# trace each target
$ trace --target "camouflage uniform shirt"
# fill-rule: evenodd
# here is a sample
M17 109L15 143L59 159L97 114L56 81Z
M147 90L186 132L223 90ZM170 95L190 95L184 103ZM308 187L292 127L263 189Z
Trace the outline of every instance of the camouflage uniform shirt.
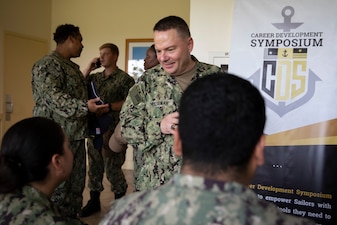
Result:
M17 191L13 193L5 194L0 194L0 225L23 225L21 224L30 225L54 225L79 224L83 224L80 220L67 218L61 216L53 206L49 199L43 194L34 188L28 185L23 187L21 191Z
M160 65L159 65L148 70L140 77L138 81L130 90L127 98L122 108L120 116L122 135L125 139L134 149L134 158L135 186L136 190L147 190L162 185L172 177L172 175L179 171L181 163L181 158L175 156L172 148L173 144L173 135L162 134L160 128L160 123L165 116L178 110L178 105L183 91L175 78L166 73ZM190 82L201 77L216 72L221 71L219 67L197 61L194 57L192 57L196 62L196 73Z
M129 89L133 86L135 82L133 78L129 75L123 71L117 68L113 73L106 77L103 72L95 73L88 75L87 78L88 82L93 81L99 96L104 103L112 103L121 101L125 99L128 93ZM109 129L113 131L119 120L119 111L112 111L108 113L114 118L113 120L114 122L110 125Z
M44 57L35 63L32 70L32 90L35 103L33 111L34 116L39 116L48 118L53 120L62 126L70 141L71 140L83 140L87 135L87 116L88 112L87 105L87 99L88 97L86 81L81 72L78 65L69 60L63 58L55 51L49 55Z
M315 223L304 218L282 213L275 205L263 200L259 200L255 192L246 187L234 182L222 182L189 175L175 174L171 180L162 186L153 190L142 192L136 192L114 202L111 208L99 225L115 224L142 225L170 224L174 225L178 224L183 225L191 224L196 225L214 224L233 225L269 225L273 224L282 225L315 225Z

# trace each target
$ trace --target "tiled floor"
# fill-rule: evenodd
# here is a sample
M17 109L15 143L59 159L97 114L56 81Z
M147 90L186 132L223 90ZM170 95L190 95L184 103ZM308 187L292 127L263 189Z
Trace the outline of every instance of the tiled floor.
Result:
M114 200L114 193L111 192L110 188L110 184L104 175L103 183L104 189L101 193L100 197L101 205L101 211L90 216L85 218L82 218L83 221L89 225L95 225L99 224L99 222L103 217L110 207L111 202ZM134 189L133 180L133 170L123 170L124 173L128 184L127 194L131 193ZM89 198L89 191L86 184L86 187L83 194L83 205L87 205L86 204Z

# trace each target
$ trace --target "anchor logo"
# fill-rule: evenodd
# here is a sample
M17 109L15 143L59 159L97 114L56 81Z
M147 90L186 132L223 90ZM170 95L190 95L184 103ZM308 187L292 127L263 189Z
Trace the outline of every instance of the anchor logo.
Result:
M278 29L283 29L283 32L289 32L292 30L290 29L295 29L299 27L299 26L303 24L304 23L293 23L292 24L291 19L295 13L295 12L294 8L290 6L287 6L283 8L281 15L282 15L284 19L283 23L271 23Z
M288 56L287 51L288 50L284 50L282 55L283 57L287 57Z

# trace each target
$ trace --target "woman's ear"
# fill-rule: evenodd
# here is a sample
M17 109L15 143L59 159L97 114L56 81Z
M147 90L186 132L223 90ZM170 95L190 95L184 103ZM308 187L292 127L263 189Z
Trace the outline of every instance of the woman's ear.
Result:
M182 145L179 132L179 127L178 125L174 131L173 130L173 135L174 139L173 146L174 153L178 156L182 156Z
M57 174L63 171L63 170L60 160L60 155L58 154L54 154L52 157L50 162L50 166L54 173Z

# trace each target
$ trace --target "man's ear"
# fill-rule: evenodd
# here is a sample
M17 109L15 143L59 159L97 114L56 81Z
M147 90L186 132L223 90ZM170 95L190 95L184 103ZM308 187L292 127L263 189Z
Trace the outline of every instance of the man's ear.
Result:
M173 135L174 139L173 146L174 153L178 156L182 156L182 147L179 131L179 127L178 125L174 131L173 130Z
M264 135L263 134L260 138L260 139L255 148L254 153L254 157L256 161L256 163L258 166L262 166L264 163L264 152L265 142L266 136Z
M76 41L75 37L74 37L71 35L69 35L67 39L70 43L74 43Z
M188 42L188 47L190 54L192 51L194 46L194 42L192 37L189 37Z

